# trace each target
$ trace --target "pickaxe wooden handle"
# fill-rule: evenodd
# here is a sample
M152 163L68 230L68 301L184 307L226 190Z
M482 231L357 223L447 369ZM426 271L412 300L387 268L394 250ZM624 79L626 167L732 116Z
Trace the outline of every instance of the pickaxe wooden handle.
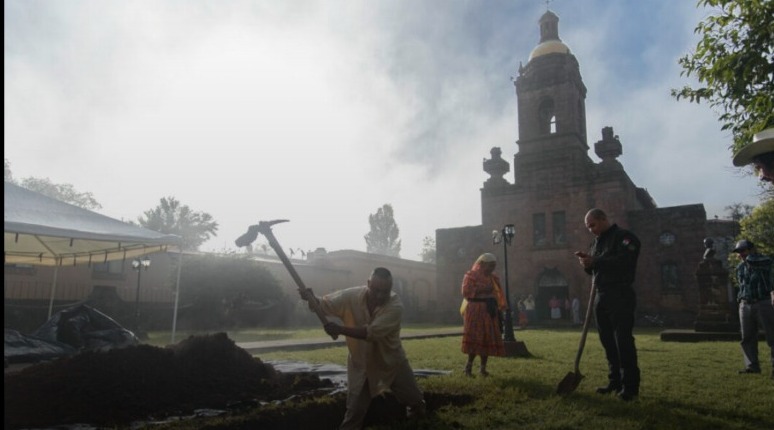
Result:
M247 246L256 240L259 233L263 234L269 242L269 244L278 256L296 283L298 287L301 297L309 303L310 307L315 313L323 326L329 322L325 314L321 308L311 289L307 288L272 232L271 226L278 223L286 222L289 220L274 220L272 221L261 221L259 224L250 226L247 232L238 238L235 242L238 247ZM336 335L331 335L334 340L339 337Z

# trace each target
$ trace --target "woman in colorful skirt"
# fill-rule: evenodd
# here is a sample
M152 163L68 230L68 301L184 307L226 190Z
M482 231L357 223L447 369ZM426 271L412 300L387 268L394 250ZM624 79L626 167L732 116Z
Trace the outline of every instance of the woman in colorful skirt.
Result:
M505 356L505 351L499 322L501 313L507 306L504 295L500 286L499 278L493 273L496 266L496 256L490 253L485 253L478 258L471 269L465 274L462 284L462 294L466 304L462 313L464 321L462 344L462 352L468 356L465 372L466 376L472 376L472 368L476 356L480 356L480 364L479 373L483 376L489 375L486 369L489 356Z

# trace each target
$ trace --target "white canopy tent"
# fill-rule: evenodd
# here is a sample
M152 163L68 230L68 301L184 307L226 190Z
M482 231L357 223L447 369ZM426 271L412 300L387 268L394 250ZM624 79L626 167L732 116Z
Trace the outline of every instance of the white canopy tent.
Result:
M55 292L58 267L70 265L103 263L109 261L130 259L153 253L175 251L180 252L181 238L175 235L164 234L137 226L36 193L8 182L4 182L4 263L38 265L55 267L49 310L50 317ZM175 334L179 291L180 269L183 264L178 264L178 270L172 332L173 342Z

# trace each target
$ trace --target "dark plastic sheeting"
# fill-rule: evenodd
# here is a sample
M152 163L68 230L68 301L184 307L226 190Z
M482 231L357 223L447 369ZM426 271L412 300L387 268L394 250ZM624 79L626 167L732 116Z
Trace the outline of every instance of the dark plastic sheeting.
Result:
M139 344L139 340L132 332L124 328L110 317L91 307L81 304L61 311L55 314L31 335L26 335L11 329L5 329L4 356L6 363L13 363L36 362L72 355L85 350L106 350Z

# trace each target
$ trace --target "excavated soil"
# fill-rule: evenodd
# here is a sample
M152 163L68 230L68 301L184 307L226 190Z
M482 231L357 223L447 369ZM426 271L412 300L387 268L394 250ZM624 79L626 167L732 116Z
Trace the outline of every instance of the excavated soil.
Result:
M296 393L332 386L330 382L311 375L283 375L239 347L223 333L191 337L173 346L165 348L142 345L100 352L85 352L72 357L34 365L15 373L5 374L4 381L6 428L39 427L75 423L86 423L99 426L119 426L138 420L160 419L169 416L190 415L196 408L228 409L236 406L286 398Z
M100 427L122 428L139 421L157 421L171 417L192 416L196 410L207 409L223 410L228 415L245 416L234 423L206 424L206 428L232 429L243 428L283 429L300 428L336 428L345 412L345 397L343 393L331 394L335 388L332 383L313 374L282 374L238 346L224 333L202 336L193 336L175 345L164 348L142 345L101 352L85 352L72 357L34 365L4 376L5 429L38 428L79 423ZM389 423L404 417L404 411L391 396L373 401L366 423ZM463 404L469 402L467 398L426 393L428 410L432 411L446 404ZM310 398L325 398L324 402L308 402ZM283 407L263 407L268 404L279 404Z

